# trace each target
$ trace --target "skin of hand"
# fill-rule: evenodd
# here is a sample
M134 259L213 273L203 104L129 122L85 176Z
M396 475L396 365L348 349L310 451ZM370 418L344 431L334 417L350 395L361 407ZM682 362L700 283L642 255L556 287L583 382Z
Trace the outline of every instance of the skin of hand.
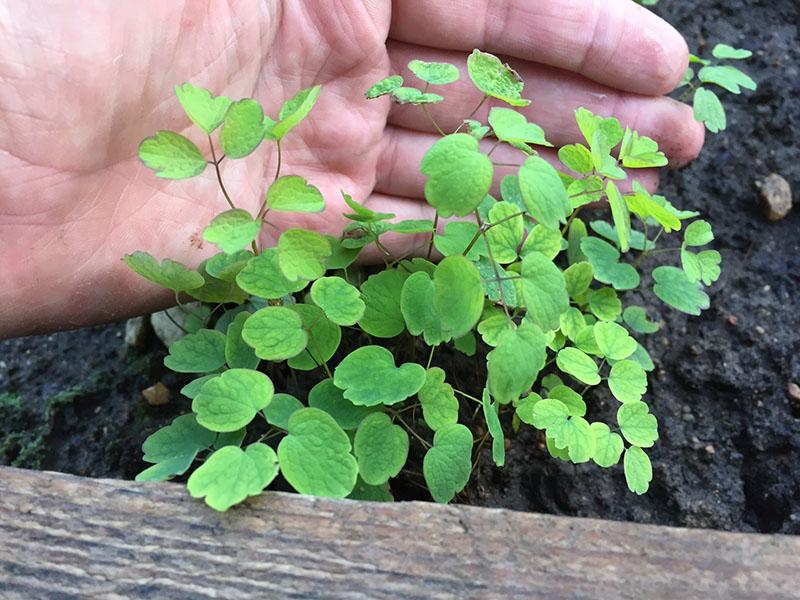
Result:
M173 129L189 137L210 156L207 138L184 115L172 87L187 81L232 98L255 97L274 119L284 101L303 88L322 83L322 93L315 109L285 140L282 173L301 175L323 192L328 208L321 215L287 215L264 229L262 242L273 243L280 229L297 226L338 234L343 226L341 189L374 209L404 218L430 218L432 210L422 201L424 180L418 162L438 137L419 108L392 106L387 98L366 102L363 91L384 77L398 72L413 80L405 65L413 58L450 61L460 67L463 79L442 89L446 102L431 109L442 128L451 132L482 98L466 77L466 57L475 47L499 55L517 69L527 83L524 96L533 100L525 116L542 126L556 146L579 141L573 113L578 106L616 118L659 142L674 166L688 163L703 145L703 128L693 120L691 109L663 96L677 85L686 67L688 51L683 38L665 22L630 0L451 0L209 0L118 2L90 0L69 4L47 1L9 3L0 13L0 297L0 339L115 320L168 306L172 296L131 272L120 258L138 249L194 266L216 250L201 239L204 226L226 207L211 166L199 178L177 181L159 179L137 160L139 141L161 129ZM255 213L273 176L277 155L267 142L246 159L222 162L225 184L236 205ZM420 241L406 237L393 240L390 249L401 254ZM497 163L520 158L499 150L492 155ZM657 184L657 172L639 176L649 188ZM474 117L486 121L488 105Z

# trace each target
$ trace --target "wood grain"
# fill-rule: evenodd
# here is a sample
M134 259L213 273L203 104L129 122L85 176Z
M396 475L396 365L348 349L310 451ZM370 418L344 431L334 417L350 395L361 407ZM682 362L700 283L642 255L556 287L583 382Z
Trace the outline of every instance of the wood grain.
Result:
M800 597L800 538L725 533L551 516L481 508L420 503L380 504L320 499L270 492L222 515L189 498L181 485L86 479L62 474L0 468L0 597L4 599L73 598L393 598L587 598L681 598L767 599Z

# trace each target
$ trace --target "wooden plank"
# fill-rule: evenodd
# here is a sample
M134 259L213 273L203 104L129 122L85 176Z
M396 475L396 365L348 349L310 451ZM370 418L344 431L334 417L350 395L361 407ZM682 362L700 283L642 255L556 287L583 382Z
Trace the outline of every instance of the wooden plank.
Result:
M68 598L441 598L726 598L798 598L800 540L792 537L723 533L551 516L463 506L440 506L424 503L379 504L311 498L270 492L222 515L189 498L182 486L88 479L61 474L0 468L0 597L5 599Z

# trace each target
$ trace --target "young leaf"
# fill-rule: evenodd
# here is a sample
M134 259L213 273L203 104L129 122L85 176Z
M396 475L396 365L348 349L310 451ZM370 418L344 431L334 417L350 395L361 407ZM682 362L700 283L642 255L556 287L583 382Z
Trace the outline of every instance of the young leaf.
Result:
M242 338L242 331L246 322L251 315L246 311L238 313L227 329L225 352L226 362L230 368L256 369L259 365L260 361L253 350Z
M532 252L540 252L552 261L562 250L563 239L559 230L555 230L549 229L543 225L537 224L529 233L521 249L520 254L523 258Z
M434 500L440 503L447 503L466 486L470 476L472 466L471 457L473 442L472 434L468 428L460 424L452 424L438 430L434 436L433 447L429 449L423 460L423 474L427 485Z
M273 383L268 376L257 371L246 369L230 369L206 383L192 403L192 410L196 413L197 422L204 427L216 432L232 432L248 425L259 411L265 408L270 402L274 393Z
M433 367L427 370L425 383L418 393L418 397L422 406L423 418L427 426L434 431L456 423L458 419L459 403L451 386L445 382L445 373L440 367Z
M136 481L162 481L184 473L188 470L195 458L197 453L210 447L216 437L214 433L197 424L194 414L180 416L173 420L171 424L158 430L147 438L142 446L144 462L160 464L158 470L151 467L136 476Z
M521 267L521 286L528 317L545 331L558 329L560 323L559 316L569 307L569 299L566 289L566 283L562 271L549 259L544 255L538 252L532 252L523 259Z
M632 402L639 401L647 389L647 380L645 372L641 366L632 360L621 360L613 365L610 371L608 379L608 384L611 391L615 398L621 402Z
M613 220L620 244L620 248L622 252L627 252L630 248L631 226L629 209L617 187L613 181L608 181L606 189L606 192L611 210Z
M416 88L410 87L400 87L392 91L391 96L392 100L398 104L411 104L415 105L432 104L436 104L441 103L444 99L441 95L433 93L426 93Z
M654 415L650 414L648 406L644 402L638 401L630 401L622 404L617 411L617 420L621 431L626 440L633 445L645 448L652 447L658 438L657 424L657 420Z
M478 225L473 221L450 221L445 226L444 233L435 235L434 238L434 246L445 257L457 254L463 254L478 232ZM478 260L482 256L486 256L487 252L484 238L481 235L465 255L469 260L474 261Z
M323 277L314 282L310 291L312 301L322 309L330 320L339 325L353 325L362 318L365 310L365 304L361 297L359 290L340 277Z
M519 183L521 192L525 205L530 213L538 222L552 230L560 230L560 223L565 223L572 210L566 190L557 171L547 162L536 155L528 158L519 170Z
M330 245L332 253L326 261L326 265L329 270L345 269L355 262L360 254L362 248L346 248L340 239L329 235L324 236L328 241Z
M296 303L288 306L288 308L299 315L302 321L303 327L308 336L308 342L305 351L298 354L288 359L287 365L292 369L310 371L318 367L332 358L341 343L341 328L336 324L326 317L322 309L315 305L302 303Z
M184 110L191 120L206 133L210 134L221 125L232 102L229 98L222 96L214 97L208 90L186 83L181 86L175 86L175 93Z
M563 272L565 281L566 290L569 296L573 298L582 294L588 290L594 277L594 272L590 263L586 262L576 262L572 264Z
M420 79L428 84L441 85L452 83L456 81L460 78L459 70L453 65L449 63L433 62L427 62L419 60L412 60L408 65L409 70Z
M405 430L398 425L393 424L389 416L381 412L376 412L365 418L359 425L354 438L353 448L358 464L359 474L364 481L371 485L380 485L386 482L391 478L397 476L405 464L408 457L409 445L409 437Z
M343 430L355 430L365 417L380 409L377 407L357 406L343 396L343 391L336 387L332 379L325 379L313 387L309 393L308 400L308 406L322 410L330 415Z
M317 102L322 87L318 85L300 91L292 98L283 104L279 117L279 121L273 126L271 134L278 140L281 140L286 134L303 120L309 113Z
M532 410L531 418L526 421L538 429L547 430L553 428L558 429L569 419L569 409L564 403L559 400L553 399L540 399L533 405Z
M208 163L196 145L185 137L170 131L158 131L155 136L146 138L142 141L139 147L139 157L146 166L155 171L157 176L166 179L185 179L199 175L204 171Z
M574 219L570 225L568 231L568 246L567 250L568 260L570 265L588 260L586 256L581 249L582 240L587 237L587 231L584 222L580 219Z
M433 306L440 318L442 327L445 333L453 337L461 337L471 330L477 323L482 313L484 296L480 275L476 267L466 258L462 256L451 256L442 260L436 268L433 275L434 290L432 300Z
M442 138L425 154L420 167L423 174L429 176L425 185L425 198L437 211L440 217L465 216L474 211L488 193L492 183L493 167L491 160L480 152L478 141L468 134L452 134Z
M391 351L379 346L362 346L345 357L336 368L334 374L334 384L344 391L344 396L354 404L362 406L372 406L380 404L389 405L396 404L417 393L425 383L426 373L423 367L415 363L406 363L397 368Z
M567 408L570 416L574 416L583 417L586 413L586 405L581 395L565 385L561 384L552 387L547 393L547 398L553 400L560 400Z
M393 502L394 498L391 493L388 481L380 486L371 486L367 484L359 477L353 490L346 498L350 499L374 502Z
M248 211L241 209L232 209L217 215L205 229L203 235L205 240L218 246L224 253L231 254L243 250L256 238L260 230L260 223L256 221Z
M169 355L164 358L164 365L171 370L182 373L204 373L216 370L225 364L225 348L226 340L225 335L217 331L206 329L202 329L194 333L187 335L171 344L169 350Z
M524 234L524 225L522 216L519 209L509 202L503 201L494 205L489 212L488 216L491 223L498 223L486 231L487 242L492 249L494 259L501 264L508 264L517 260L517 250L522 242Z
M499 467L503 467L505 463L505 439L498 413L498 404L492 402L488 391L484 388L482 396L482 404L484 417L487 424L487 428L492 438L492 454L495 465Z
M281 429L287 430L289 418L297 411L303 408L303 404L296 398L290 394L282 393L276 393L269 404L262 412L268 423Z
M591 154L588 148L581 144L573 144L561 147L558 152L558 156L563 165L572 171L584 175L591 173L594 168Z
M213 453L190 477L187 483L188 489L193 498L203 498L210 507L218 511L223 511L251 496L258 495L271 483L278 473L278 462L274 450L265 444L255 443L243 450L237 446L226 446Z
M617 464L624 449L624 444L620 435L614 432L611 432L609 427L605 423L595 422L590 425L595 441L595 451L592 460L599 466L603 468L608 468Z
M685 313L697 316L701 314L702 310L709 308L710 300L708 296L701 288L699 283L691 281L683 270L670 266L662 266L655 269L652 274L655 282L653 290L657 297L671 306Z
M633 213L643 220L650 218L654 219L664 228L667 233L681 229L681 223L680 219L665 207L658 203L647 191L640 183L633 182L634 193L625 197L628 209ZM634 247L633 242L630 247ZM642 248L645 244L641 244Z
M624 461L624 469L626 482L630 491L640 495L646 493L649 488L649 484L652 480L652 466L649 457L640 447L629 447L625 452Z
M751 57L753 53L746 49L738 49L725 44L720 43L715 46L712 51L712 55L716 58L723 60L727 59L738 60L746 59Z
M591 290L588 298L590 311L599 319L605 321L613 321L622 313L622 304L615 290L609 287L604 287L597 290Z
M192 271L182 264L165 258L160 265L155 258L145 252L138 251L124 257L125 263L136 273L152 282L172 290L177 293L195 289L202 287L205 279L199 273Z
M267 299L276 299L281 298L289 294L301 291L308 285L308 281L304 279L299 279L295 281L290 281L283 275L278 262L278 250L274 248L269 248L264 250L261 255L253 257L249 261L236 277L236 282L240 288L249 294Z
M305 349L308 343L308 335L298 314L289 308L276 306L268 306L251 315L245 323L242 332L242 336L246 343L254 349L257 356L265 360L276 361L285 360L297 355Z
M577 348L568 347L559 351L557 358L557 366L561 371L570 375L579 381L587 385L595 385L599 384L601 380L597 365L594 360L585 353Z
M393 75L382 80L371 87L367 91L365 95L367 99L373 99L390 94L403 85L403 78L398 75Z
M228 110L221 130L219 139L223 151L228 158L241 158L248 155L254 151L264 138L265 128L263 122L264 115L262 107L257 101L247 98L233 103Z
M367 334L381 338L389 338L394 337L402 333L405 327L405 323L401 306L401 297L403 286L407 276L396 269L389 269L370 276L361 286L361 290L365 304L364 314L358 324Z
M487 355L488 389L491 395L501 404L507 404L516 400L531 387L545 363L546 355L547 336L533 323L525 321L519 327L504 330L498 337L497 346Z
M684 244L691 247L696 246L702 246L708 244L715 239L711 226L707 221L701 220L697 220L688 225L684 233Z
M595 139L595 134L599 131L602 137L603 144L609 151L618 145L624 139L624 131L618 120L614 118L603 118L595 115L590 111L581 107L576 110L575 115L579 128L587 143L591 145Z
M530 100L522 99L521 95L524 85L518 73L503 63L494 55L482 52L476 49L469 57L467 61L468 73L476 88L487 96L496 98L516 107L524 107L530 105Z
M427 345L435 346L450 339L450 335L443 330L440 316L434 307L433 300L435 285L426 271L419 271L412 274L406 280L402 289L400 301L401 311L409 333L416 336L422 334Z
M561 333L568 339L574 342L578 333L586 326L585 317L578 308L570 307L560 315L560 324L559 328Z
M721 273L720 265L721 261L721 257L720 253L714 250L707 250L696 254L684 249L681 250L681 260L683 269L689 280L695 282L700 281L705 285L711 285L718 279Z
M598 346L604 357L613 360L622 360L629 357L636 350L637 344L635 339L631 337L625 328L613 322L608 322L600 321L594 324L594 333Z
M207 261L205 261L199 265L197 270L204 280L204 285L198 288L190 290L187 293L192 297L208 304L243 304L248 298L248 294L239 288L236 282L219 279L210 275L206 269Z
M721 87L734 94L741 94L741 88L753 91L757 89L757 85L754 80L737 68L727 65L722 66L707 66L701 69L698 73L698 78L704 83L712 83Z
M645 136L641 136L636 132L627 127L620 149L619 158L625 168L649 168L662 167L667 165L668 161L663 152L659 151L657 142Z
M512 109L497 107L493 107L489 115L488 120L498 140L508 143L530 154L531 150L526 144L532 144L552 147L551 143L546 140L545 133L541 127L528 121L523 115Z
M611 284L616 290L624 290L636 288L640 282L640 275L632 265L619 262L620 254L618 250L606 242L594 237L586 237L581 240L580 247L593 267L595 279L603 283Z
M248 250L241 250L230 254L220 252L206 262L205 267L207 273L216 279L222 280L228 282L233 282L238 274L254 256L252 252Z
M716 94L710 90L701 87L696 90L693 105L695 119L699 122L704 123L707 129L713 133L717 133L725 129L727 124L726 112L721 102Z
M331 248L326 238L317 232L300 229L289 229L282 233L278 242L278 265L285 278L291 282L297 281L299 279L314 280L324 275L326 268L326 258L331 255Z
M355 211L352 213L344 213L343 216L354 221L364 223L376 223L385 220L395 218L395 215L390 213L378 213L368 208L356 201L349 195L342 192L343 198L348 207Z
M288 435L282 439L278 447L278 456L283 476L295 490L302 494L339 498L345 498L355 487L358 474L358 463L351 453L351 444L348 436L330 415L316 408L305 408L294 413L288 421Z
M657 332L660 328L659 323L648 320L645 307L635 306L628 306L623 313L623 321L632 329L638 333L647 334L651 334Z
M479 141L485 138L488 134L490 130L490 127L484 125L479 121L471 119L467 119L463 121L467 125L470 135Z
M316 213L324 211L325 206L323 196L317 188L309 184L302 176L284 176L277 179L270 187L267 193L267 205L272 210L284 212Z
M573 463L578 464L589 461L595 453L595 442L592 429L587 421L581 417L577 416L573 416L557 427L548 429L548 435L552 434L556 448L567 448L569 458Z

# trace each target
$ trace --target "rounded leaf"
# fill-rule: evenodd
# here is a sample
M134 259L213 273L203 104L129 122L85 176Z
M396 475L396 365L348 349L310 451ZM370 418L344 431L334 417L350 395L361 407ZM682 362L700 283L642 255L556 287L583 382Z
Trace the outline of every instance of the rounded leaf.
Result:
M365 304L361 297L359 290L340 277L323 277L314 282L310 291L312 301L322 309L330 320L340 325L353 325L361 319L365 310Z
M212 133L223 121L232 101L224 96L215 97L206 89L194 86L190 83L186 83L181 86L175 86L175 93L184 110L191 120L207 134Z
M308 336L307 350L289 359L287 364L290 368L309 371L328 361L334 354L338 348L341 341L341 328L326 317L323 311L319 307L308 304L293 304L288 308L300 315L305 330Z
M591 424L591 428L595 439L595 451L592 460L600 467L607 468L617 464L624 449L624 444L620 435L611 431L606 423L596 422Z
M387 413L377 412L366 417L359 425L354 438L354 453L357 459L360 476L369 485L381 485L393 477L397 476L405 464L408 457L409 445L408 435L403 428L393 423Z
M273 306L269 306L254 313L247 320L242 331L242 338L254 349L257 356L263 359L273 361L281 361L297 355L306 348L308 341L308 335L304 329L302 320L298 314L289 308Z
M222 149L226 156L230 158L241 158L253 152L263 140L265 131L263 110L260 104L252 99L246 98L233 103L227 111L219 138Z
M289 281L283 274L278 263L278 251L274 248L267 248L261 255L251 258L236 276L236 282L240 288L249 294L267 299L279 299L289 294L301 291L308 285L308 281L304 279L299 279L295 281Z
M315 213L322 212L325 207L323 196L317 188L309 184L302 176L284 176L277 179L269 188L267 194L267 205L272 210L286 212Z
M379 409L375 407L357 406L344 397L342 390L335 386L332 379L325 379L314 386L309 392L308 403L310 407L317 408L324 411L333 417L336 422L345 430L355 430L365 417Z
M274 387L268 376L257 371L246 369L231 369L205 383L200 392L193 401L192 408L199 424L213 431L222 432L236 431L249 424L258 412L269 404L274 394Z
M456 81L460 78L460 72L455 66L449 63L435 62L427 62L419 60L412 60L408 65L409 70L420 79L430 84L441 85L452 83Z
M461 337L471 330L477 323L481 315L483 308L484 293L480 275L477 268L464 256L451 256L443 259L435 269L433 278L434 288L432 299L434 308L439 317L443 330L452 337Z
M244 249L256 238L260 230L260 223L256 221L248 211L241 209L231 209L216 216L205 229L203 235L205 240L218 246L223 252L230 254Z
M645 371L638 363L631 360L621 360L613 365L610 371L608 379L608 384L611 391L615 398L621 402L632 402L640 400L647 390L647 379Z
M292 283L299 279L314 280L324 275L326 268L325 260L332 252L329 242L322 234L302 229L289 229L280 236L278 244L278 265L285 278Z
M491 97L499 99L513 106L524 107L530 105L530 100L522 99L521 94L524 87L524 83L516 72L494 55L476 50L469 57L467 63L469 76L478 90Z
M427 370L425 383L418 393L418 397L422 406L423 418L428 427L435 431L449 425L458 423L459 403L451 386L445 382L445 373L440 367L433 367Z
M597 365L593 359L581 350L571 347L561 349L557 356L557 366L561 371L570 375L582 383L589 385L595 385L599 384L601 380Z
M292 98L284 103L280 112L279 120L273 127L271 132L272 136L278 140L282 139L286 134L303 120L310 112L316 103L322 87L318 85L313 87L301 90Z
M182 373L203 373L213 371L224 365L226 360L225 356L226 336L216 330L201 329L196 332L185 336L172 343L169 348L170 354L164 358L164 365L174 371Z
M208 163L196 145L185 137L170 131L158 131L155 136L144 138L139 147L139 157L146 166L155 171L158 177L169 179L182 179L194 177L202 173L207 168Z
M641 448L634 446L627 449L625 453L624 462L624 469L626 482L630 491L640 495L646 493L649 488L649 484L652 480L652 465L648 456Z
M469 429L462 424L451 424L437 431L434 437L433 445L426 454L423 460L423 474L433 499L440 503L447 503L459 492L464 489L469 479L472 466L471 457L473 438Z
M613 360L622 360L629 357L636 349L638 344L635 339L631 337L625 328L613 322L598 321L594 326L594 333L597 344L604 357Z
M649 408L644 402L638 401L630 401L622 404L619 408L617 414L617 420L623 436L633 445L645 448L653 446L658 437L658 433L657 420L655 416L649 413Z
M378 346L364 346L350 353L334 370L334 384L344 391L344 396L354 404L364 406L372 406L380 404L389 405L396 404L417 393L425 383L426 371L421 365L414 363L406 363L396 368L392 353L385 348Z

